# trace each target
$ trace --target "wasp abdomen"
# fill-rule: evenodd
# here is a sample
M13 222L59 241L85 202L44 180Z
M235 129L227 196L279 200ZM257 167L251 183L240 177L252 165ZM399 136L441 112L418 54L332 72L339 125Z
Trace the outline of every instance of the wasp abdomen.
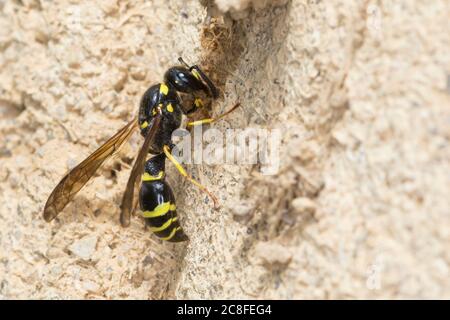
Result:
M177 214L175 201L173 193L169 185L165 180L164 165L164 154L153 157L147 161L139 195L140 207L147 226L157 236L163 240L167 241L176 242L186 241L188 239L179 223Z

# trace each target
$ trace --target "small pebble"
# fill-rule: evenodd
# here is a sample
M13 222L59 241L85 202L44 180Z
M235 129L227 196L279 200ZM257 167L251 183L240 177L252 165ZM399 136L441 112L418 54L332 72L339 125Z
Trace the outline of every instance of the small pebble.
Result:
M249 214L254 207L255 206L247 201L242 201L237 203L236 203L232 206L230 206L230 210L232 211L234 215L239 216L245 216Z
M311 199L304 197L299 197L294 199L291 204L293 208L297 214L314 214L316 210L316 204Z
M255 253L256 257L260 259L267 268L274 265L283 266L287 266L290 262L292 258L292 254L283 246L277 243L265 242L259 242L255 248Z
M98 240L97 236L86 236L82 238L72 243L73 244L69 246L70 253L71 252L76 256L82 259L87 261L90 260L95 251L97 242Z
M83 280L82 286L86 291L94 293L98 292L100 290L100 286L95 282L90 280L85 280L84 282Z

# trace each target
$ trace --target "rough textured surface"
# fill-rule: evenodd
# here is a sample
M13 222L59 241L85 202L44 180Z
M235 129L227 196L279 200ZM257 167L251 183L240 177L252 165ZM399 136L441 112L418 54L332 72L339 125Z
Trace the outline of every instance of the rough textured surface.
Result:
M79 1L13 0L0 2L0 220L0 298L415 298L450 298L450 142L450 95L449 91L450 57L449 3L445 0L427 1L230 1L177 3L164 1ZM261 175L258 166L216 165L188 166L189 171L217 195L223 207L214 212L206 197L169 168L170 179L176 194L182 222L192 241L184 245L163 244L144 229L142 221L135 216L130 227L122 230L118 221L118 204L128 176L132 156L142 140L138 136L111 160L52 224L46 224L40 216L47 196L61 176L122 126L136 111L139 99L149 85L160 80L163 73L180 55L205 67L222 90L221 100L214 104L212 114L220 114L238 99L244 106L214 127L219 129L253 127L284 128L281 150L281 168L278 177Z

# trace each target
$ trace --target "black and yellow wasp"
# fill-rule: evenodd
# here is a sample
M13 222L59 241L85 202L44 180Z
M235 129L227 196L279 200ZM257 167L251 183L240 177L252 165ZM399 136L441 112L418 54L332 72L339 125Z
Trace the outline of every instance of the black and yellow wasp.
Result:
M217 207L217 200L208 190L189 176L179 162L172 156L171 152L174 147L172 140L172 132L181 126L182 114L190 114L205 105L200 95L205 96L210 99L218 99L218 90L212 82L197 65L190 66L180 57L180 65L169 68L164 76L164 82L151 86L144 94L141 100L138 117L134 119L126 125L88 157L65 175L49 196L44 209L43 216L46 221L50 222L58 215L95 173L100 166L109 158L130 138L137 127L145 139L134 164L122 199L120 221L122 226L127 227L130 223L130 217L135 208L134 203L134 191L137 179L141 175L141 186L139 194L139 204L147 226L161 239L173 242L184 241L188 239L177 219L176 206L173 192L165 178L165 162L166 158L172 162L181 174L209 195ZM238 102L231 110L216 118L208 118L188 123L188 127L216 121L229 113L239 106ZM146 161L148 153L155 155Z

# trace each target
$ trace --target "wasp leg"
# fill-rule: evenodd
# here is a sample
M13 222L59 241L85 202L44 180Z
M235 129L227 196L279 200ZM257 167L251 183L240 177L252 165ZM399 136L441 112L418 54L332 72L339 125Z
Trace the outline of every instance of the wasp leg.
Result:
M204 192L210 196L213 201L215 209L219 207L217 198L205 187L195 180L189 175L188 174L181 164L175 159L171 153L171 148L166 145L162 148L167 158L171 161L182 176L184 177L199 188L200 190Z
M198 98L193 95L192 94L194 101L191 108L188 110L183 112L187 115L188 115L198 110L199 109L203 108L204 106L203 100L200 98Z
M212 123L217 121L221 119L226 116L232 112L240 106L240 103L238 102L232 108L221 115L215 118L208 118L196 121L190 122L187 123L187 126L194 126L199 125Z

